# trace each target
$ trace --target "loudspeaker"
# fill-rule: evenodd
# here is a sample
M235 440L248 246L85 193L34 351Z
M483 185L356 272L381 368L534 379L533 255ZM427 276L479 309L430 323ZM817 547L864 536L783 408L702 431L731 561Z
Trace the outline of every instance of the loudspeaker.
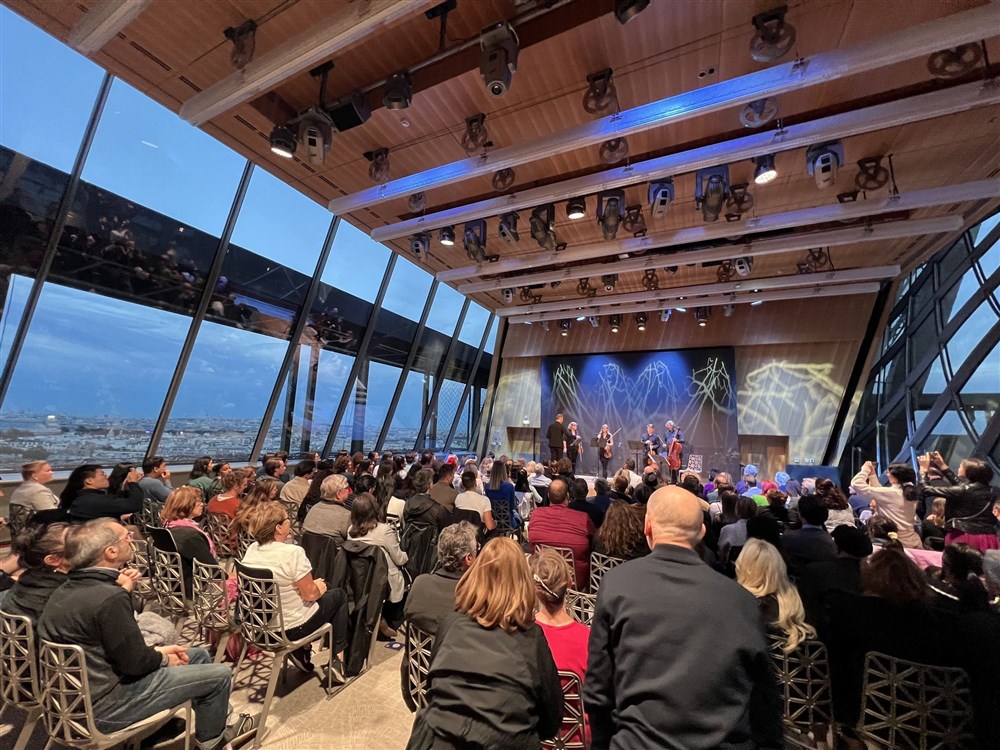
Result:
M371 118L371 109L364 94L356 93L346 102L337 106L328 108L327 113L330 117L337 131L342 132L363 124Z

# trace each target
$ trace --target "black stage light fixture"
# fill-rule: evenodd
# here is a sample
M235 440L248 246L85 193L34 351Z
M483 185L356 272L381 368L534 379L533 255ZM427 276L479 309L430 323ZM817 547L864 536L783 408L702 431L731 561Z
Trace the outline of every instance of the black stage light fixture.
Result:
M269 139L270 148L273 153L284 158L291 158L295 152L297 145L297 141L290 128L284 125L275 125L271 132Z
M706 327L710 315L710 308L706 307L699 307L695 309L695 317L700 327Z
M618 281L618 274L603 274L601 279L605 292L613 292Z
M645 331L647 322L647 314L643 312L635 314L635 319L638 331Z
M411 104L413 95L412 84L409 74L403 71L388 78L386 82L383 97L383 104L386 109L393 110L401 110L409 108Z
M569 219L575 220L583 218L586 216L586 201L585 197L580 197L576 198L571 198L567 203L566 212Z
M603 238L609 241L615 239L620 225L625 215L624 205L625 201L625 195L623 189L616 189L599 192L596 218L602 229Z
M571 321L565 320L560 322L560 328L561 330L560 335L564 337L568 336L569 331L571 327Z
M755 163L754 182L758 185L764 185L773 181L778 175L774 161L774 154L767 154L751 159Z
M519 49L519 41L516 32L509 23L503 21L486 28L481 32L480 41L481 49L480 70L487 92L494 97L502 97L511 85L513 74L517 68Z
M701 209L704 221L713 222L719 219L729 188L729 170L727 165L718 166L703 169L696 171L696 188L695 197L697 207Z
M455 242L455 231L454 226L441 227L439 234L439 240L442 245L449 246L453 246Z
M474 262L481 263L486 259L485 247L486 241L486 221L483 219L479 219L465 223L463 234L463 244L468 257Z
M330 117L337 131L342 132L361 125L368 121L371 116L371 110L366 98L361 92L355 92L347 100L327 108L327 113Z
M625 25L649 6L651 0L615 0L614 11L615 17L621 25Z
M509 212L500 216L498 230L499 237L509 244L516 244L519 240L519 235L517 227L519 216L518 212Z
M615 314L610 316L610 329L612 333L618 333L621 325L621 315Z
M552 251L556 249L556 239L554 231L554 204L548 204L535 208L532 212L530 219L531 235L542 248Z

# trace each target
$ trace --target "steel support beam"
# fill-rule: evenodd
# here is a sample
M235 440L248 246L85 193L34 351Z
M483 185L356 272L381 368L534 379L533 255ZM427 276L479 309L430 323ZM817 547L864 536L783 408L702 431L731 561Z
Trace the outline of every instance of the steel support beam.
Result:
M456 323L452 337L445 355L438 368L432 392L417 435L414 450L418 449L422 443L426 446L425 435L430 420L434 418L440 391L444 380L447 367L451 362L458 337L462 327L471 302L470 298L465 298L464 304Z
M445 441L445 450L449 452L466 402L467 401L479 368L484 349L489 335L490 329L496 316L491 313L486 324L476 356L468 379L466 384L455 415ZM470 430L470 441L472 436Z

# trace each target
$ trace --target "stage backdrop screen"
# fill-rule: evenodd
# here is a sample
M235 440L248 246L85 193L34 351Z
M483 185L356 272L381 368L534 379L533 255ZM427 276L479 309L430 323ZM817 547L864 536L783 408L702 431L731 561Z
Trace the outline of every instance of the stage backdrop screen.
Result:
M739 467L735 358L732 347L543 357L541 383L542 456L548 457L548 446L544 440L545 430L557 413L564 413L566 425L576 420L585 446L578 472L594 475L599 465L596 450L590 444L604 422L615 435L615 452L608 470L618 470L626 457L638 458L626 442L643 440L650 422L662 439L667 419L672 419L680 428L686 440L682 467L696 468L700 456L701 473L706 476L711 467L736 473ZM638 467L642 468L644 456L640 454Z

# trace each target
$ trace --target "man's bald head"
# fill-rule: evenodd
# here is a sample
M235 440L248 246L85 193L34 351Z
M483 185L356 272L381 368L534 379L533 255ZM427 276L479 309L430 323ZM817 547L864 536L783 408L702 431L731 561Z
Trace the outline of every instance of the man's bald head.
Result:
M705 532L703 511L696 496L676 485L669 485L656 490L648 499L644 534L652 540L652 545L673 544L692 548L698 544Z

